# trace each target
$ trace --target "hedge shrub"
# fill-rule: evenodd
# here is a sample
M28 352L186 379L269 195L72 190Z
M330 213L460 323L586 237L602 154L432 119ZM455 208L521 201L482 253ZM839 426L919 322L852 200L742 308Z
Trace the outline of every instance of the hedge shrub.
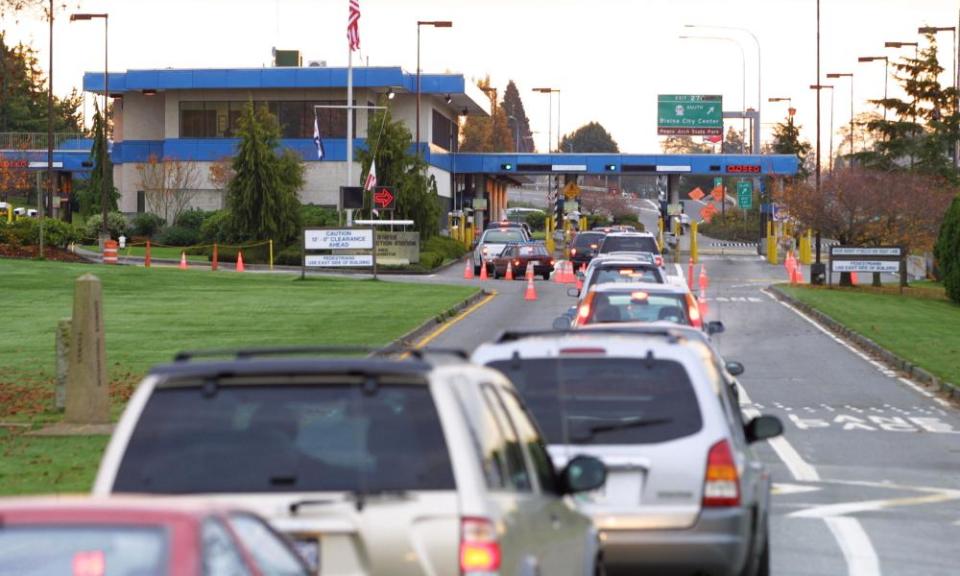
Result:
M117 239L121 235L129 235L129 226L126 218L121 212L112 212L108 214L107 223L108 231L112 238ZM100 214L95 214L88 219L85 224L84 234L87 239L96 239L99 235L102 223L102 219Z
M421 259L423 252L430 252L437 253L448 259L457 259L463 256L467 251L460 242L448 237L434 236L421 244Z
M138 214L131 221L130 231L133 236L153 238L161 229L166 224L164 219L156 214L146 212Z
M198 230L178 225L167 228L159 233L155 239L158 244L170 246L191 246L199 243L200 234Z
M525 217L525 221L532 231L544 231L545 229L546 214L542 212L532 212Z
M174 223L174 226L181 227L197 231L199 231L204 222L210 217L216 213L214 212L209 212L197 209L192 209L183 212L179 215Z
M442 264L444 260L444 255L436 252L427 251L420 253L420 264L423 268L430 269L436 268Z
M956 303L960 304L960 196L953 199L953 201L945 216L934 251L940 272L941 279L944 285L948 297Z

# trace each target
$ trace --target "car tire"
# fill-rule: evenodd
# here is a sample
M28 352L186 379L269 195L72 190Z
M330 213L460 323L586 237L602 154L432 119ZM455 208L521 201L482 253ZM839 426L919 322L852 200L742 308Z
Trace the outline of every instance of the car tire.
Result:
M594 576L607 576L607 573L604 561L602 555L598 555L595 561L594 570Z
M543 280L545 281L549 281L551 273L549 272L544 272L542 275Z
M474 266L474 274L475 276L479 276L480 274L480 266Z

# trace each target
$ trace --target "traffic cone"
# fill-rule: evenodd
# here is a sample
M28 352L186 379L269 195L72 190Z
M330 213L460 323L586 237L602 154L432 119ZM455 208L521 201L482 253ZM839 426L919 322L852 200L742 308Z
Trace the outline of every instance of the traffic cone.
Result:
M244 272L245 270L243 261L242 256L242 252L238 251L236 265L236 272Z
M553 282L558 283L562 283L563 279L564 260L563 262L562 260L555 263L554 270L552 278Z
M535 289L533 278L531 275L528 275L527 282L527 286L524 297L524 300L529 301L533 301L537 300L537 295Z
M857 286L859 282L858 280L858 276L857 272L851 272L850 275L851 283L853 286Z
M213 271L217 271L219 266L218 259L218 247L216 243L214 243L212 252L211 269Z
M532 281L534 278L534 266L529 261L526 265L525 271L525 275L526 279Z
M804 284L804 279L802 269L802 265L798 262L795 268L795 272L796 284Z
M465 279L474 279L473 265L472 258L466 260L464 272L463 277Z
M185 251L182 251L179 266L180 269L185 270L188 268L185 255Z
M576 278L574 273L574 269L572 261L567 263L566 274L566 283L570 284L574 284L576 282Z
M705 290L701 289L699 297L697 303L701 318L701 321L705 323L706 321L706 317L709 311L709 307L707 301L706 302Z
M514 280L513 268L512 267L512 262L508 262L507 270L506 271L505 276L505 280L511 281Z
M688 265L688 271L687 275L688 281L688 289L692 292L694 288L694 261L692 257L690 257Z
M709 280L705 264L701 264L700 270L699 281L699 285L701 293L705 292L709 285Z
M151 245L149 240L146 241L145 255L144 268L151 268Z
M487 271L486 262L483 260L481 260L480 273L479 280L484 281L488 280L488 275Z

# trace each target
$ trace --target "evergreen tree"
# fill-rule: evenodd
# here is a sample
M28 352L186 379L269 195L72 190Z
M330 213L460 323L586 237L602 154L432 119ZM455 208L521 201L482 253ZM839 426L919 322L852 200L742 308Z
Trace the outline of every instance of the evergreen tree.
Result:
M104 178L107 182L108 200L107 212L117 211L120 195L114 185L113 176L113 167L110 155L102 153L107 143L105 135L103 116L96 101L94 105L93 130L94 138L90 157L93 168L87 181L77 192L81 215L86 218L92 215L102 213L101 204ZM102 162L105 157L106 165Z
M278 154L277 149L280 134L277 119L263 105L255 109L251 100L246 106L239 121L238 134L240 140L232 167L234 176L228 184L226 202L229 210L233 232L237 237L247 240L272 240L282 246L298 238L301 228L301 215L298 194L304 183L304 170L302 159L292 150L287 149Z
M728 129L721 146L721 152L724 154L740 154L746 151L743 132L735 129L731 125Z
M535 151L529 120L526 115L524 107L518 90L513 80L510 80L504 93L502 106L507 116L508 121L510 116L514 117L519 125L519 129L514 125L514 121L510 119L510 127L515 139L518 131L520 142L517 143L519 151L527 153Z
M618 144L599 122L590 122L571 133L563 136L560 145L560 152L591 153L615 153L619 152Z
M680 136L668 136L661 141L661 150L667 154L710 154L713 150L713 146L705 142L696 142L691 136L685 135Z
M956 196L943 221L934 253L939 267L940 277L943 281L948 297L960 305L960 196Z
M361 174L367 174L375 157L378 185L393 187L397 196L395 214L398 219L412 219L423 241L438 234L441 214L440 201L434 177L426 177L427 166L424 160L411 152L412 136L402 121L393 121L389 108L377 110L368 127L367 149L357 150L357 157L362 167ZM370 210L372 204L369 192L365 196L365 210Z
M795 124L793 116L788 116L785 121L777 124L774 128L774 135L772 151L777 154L790 154L795 155L798 159L799 165L797 177L801 180L808 178L810 173L807 163L807 159L811 149L811 145L809 142L800 140L800 126Z
M38 63L35 50L23 44L12 47L7 46L0 31L0 132L22 132L45 133L47 129L47 92L46 79ZM74 89L71 94L64 98L54 97L54 132L67 132L78 133L82 131L80 106L81 98Z
M888 170L908 169L958 180L952 164L953 147L960 136L960 116L957 104L957 91L952 87L942 87L939 78L944 69L939 63L936 36L929 32L926 36L927 46L915 57L905 57L893 64L896 78L907 95L907 99L891 98L872 101L893 114L893 118L873 120L867 127L881 135L874 149L859 155L860 162L868 166Z
M459 150L463 152L511 152L515 150L513 139L514 131L502 104L498 106L496 98L496 92L490 89L490 80L489 76L478 82L478 87L491 95L491 117L468 117L462 128L462 138Z

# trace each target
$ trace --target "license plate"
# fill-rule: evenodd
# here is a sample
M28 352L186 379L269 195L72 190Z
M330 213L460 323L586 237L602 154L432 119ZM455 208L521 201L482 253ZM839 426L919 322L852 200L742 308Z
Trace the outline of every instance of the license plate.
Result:
M320 543L318 538L314 537L295 537L291 540L294 548L305 561L313 574L319 574L320 560Z

